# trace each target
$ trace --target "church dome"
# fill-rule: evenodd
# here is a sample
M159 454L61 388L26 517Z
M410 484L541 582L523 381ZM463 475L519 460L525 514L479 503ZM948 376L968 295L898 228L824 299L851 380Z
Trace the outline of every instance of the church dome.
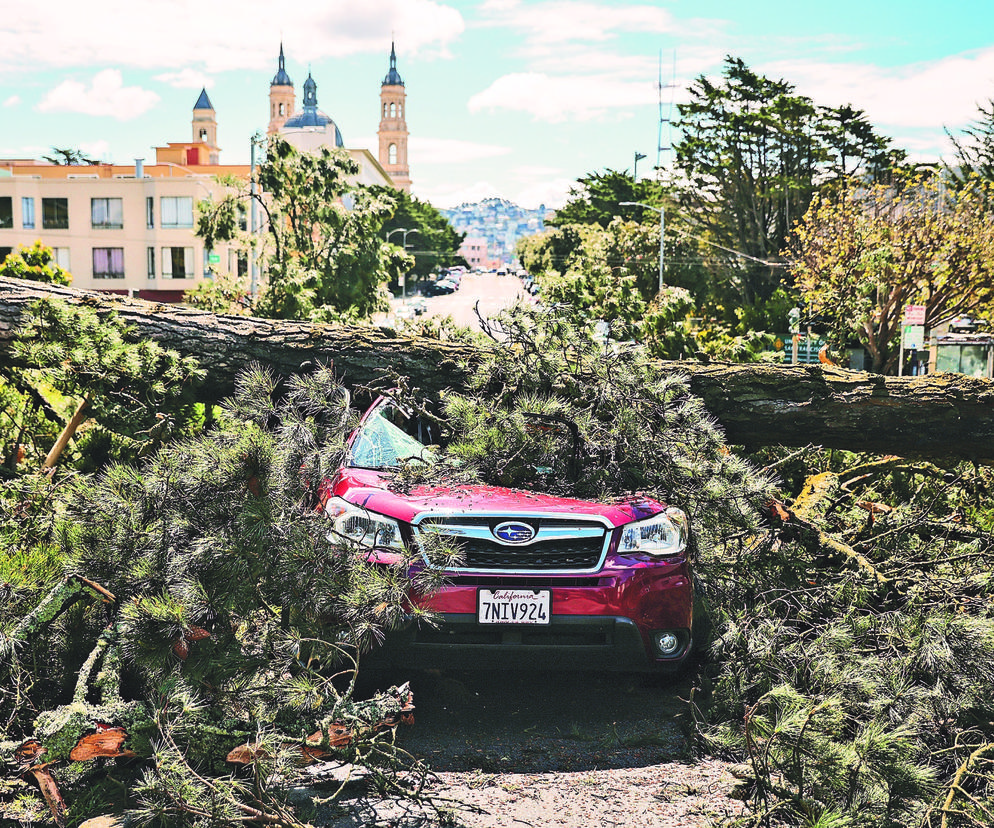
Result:
M317 108L316 83L310 74L304 84L303 109L286 120L281 129L281 134L296 130L312 132L323 132L333 136L333 141L327 142L337 147L344 147L344 140L338 127L330 116Z

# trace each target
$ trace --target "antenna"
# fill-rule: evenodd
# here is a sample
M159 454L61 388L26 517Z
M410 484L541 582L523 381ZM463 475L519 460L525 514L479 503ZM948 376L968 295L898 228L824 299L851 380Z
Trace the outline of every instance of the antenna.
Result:
M672 141L668 139L664 147L663 140L663 124L671 125L671 118L673 102L673 97L671 93L665 116L664 114L663 89L675 89L675 49L673 59L673 80L669 83L664 85L662 81L662 51L660 50L657 87L658 97L659 125L657 139L657 151L656 168L661 168L661 153L670 151Z

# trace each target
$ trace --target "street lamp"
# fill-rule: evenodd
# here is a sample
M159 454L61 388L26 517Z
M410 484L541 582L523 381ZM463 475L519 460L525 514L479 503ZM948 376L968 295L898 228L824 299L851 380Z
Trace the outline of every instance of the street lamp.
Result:
M635 150L634 156L633 177L633 181L637 181L637 166L639 161L646 158L646 155L639 152Z
M407 244L406 240L408 235L419 232L418 228L405 229L407 228L396 228L388 232L385 240L389 242L390 237L395 233L402 232L403 236L402 246L405 251L407 250ZM406 300L406 273L404 283L402 286L402 300Z
M658 212L660 216L660 232L659 255L659 290L662 291L664 284L664 208L658 207L639 202L619 202L619 206L638 206Z

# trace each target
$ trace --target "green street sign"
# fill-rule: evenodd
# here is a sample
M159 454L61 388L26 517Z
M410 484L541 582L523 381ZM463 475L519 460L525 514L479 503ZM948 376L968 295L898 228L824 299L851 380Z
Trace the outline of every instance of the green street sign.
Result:
M212 264L216 264L220 263L220 255L216 253L210 253L208 257L208 261Z

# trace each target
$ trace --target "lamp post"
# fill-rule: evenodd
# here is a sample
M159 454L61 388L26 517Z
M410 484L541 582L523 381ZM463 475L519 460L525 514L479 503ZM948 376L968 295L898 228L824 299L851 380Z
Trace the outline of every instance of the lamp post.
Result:
M419 232L418 228L413 228L409 229L405 228L396 228L388 232L385 240L389 242L390 237L395 233L402 232L403 234L402 246L405 251L407 250L407 244L406 240L408 235ZM404 279L404 283L402 286L402 300L406 300L406 273Z
M637 206L658 212L660 216L660 231L659 254L659 272L658 287L661 292L664 286L664 208L654 206L639 202L625 202L620 202L618 206Z
M639 161L646 158L646 155L639 152L635 150L634 156L633 177L633 181L637 181L637 166Z

